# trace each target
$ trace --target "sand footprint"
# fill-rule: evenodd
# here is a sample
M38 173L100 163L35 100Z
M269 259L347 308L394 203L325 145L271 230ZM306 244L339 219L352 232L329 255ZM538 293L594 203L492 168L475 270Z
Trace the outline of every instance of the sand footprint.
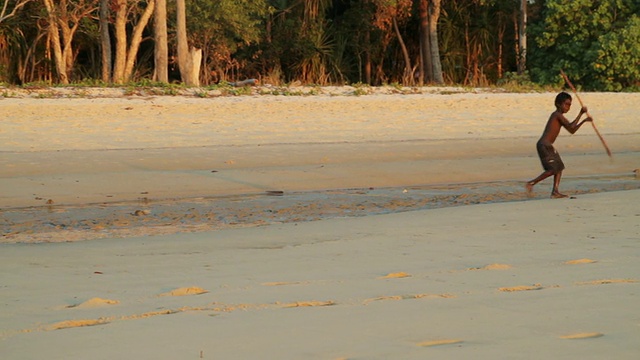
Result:
M280 304L280 306L284 308L303 307L311 307L332 306L337 304L333 301L328 300L330 301L304 301L289 303L284 304Z
M92 308L111 305L115 305L121 303L117 300L104 299L97 297L90 299L79 304L75 304L67 306L67 308Z
M584 282L577 282L576 285L602 285L606 284L627 283L636 283L640 281L636 279L599 279L601 280L596 280Z
M459 339L443 339L439 340L434 340L424 341L417 344L417 346L424 347L429 347L445 345L459 344L463 343L463 340Z
M407 273L403 272L399 272L395 273L390 273L384 276L378 278L381 279L387 279L398 278L402 278L411 277L411 275Z
M562 339L576 340L583 339L587 339L596 338L604 336L604 334L603 333L595 332L586 332L584 333L578 333L563 335L559 337Z
M124 316L112 317L101 317L97 319L81 319L61 321L39 329L48 331L91 326L108 324L114 321L118 321L142 319L162 315L167 315L189 310L190 309L184 309L182 310L162 310Z
M531 286L524 285L511 287L502 287L498 289L499 291L506 292L530 291L535 290L540 290L545 288L539 284L535 284Z
M171 291L160 294L157 296L181 296L198 295L210 292L207 290L205 290L199 287L182 287L184 288L180 288L172 290Z
M382 296L374 298L365 299L363 302L364 306L372 302L378 301L399 300L407 300L429 298L455 298L456 296L452 294L443 293L445 294L420 294L398 295L394 295Z
M468 268L468 270L505 270L510 269L513 267L511 265L507 264L493 263L495 264L490 264L483 267Z
M46 330L58 330L70 328L82 327L100 325L109 323L109 321L105 319L83 319L79 320L69 320L58 322L48 326Z
M564 264L570 265L583 264L596 263L597 261L590 259L586 258L582 258L582 259L569 260L564 262Z
M310 283L307 281L301 282L303 281L292 281L286 282L288 281L284 281L282 282L267 282L260 284L263 286L277 286L296 285L306 285Z

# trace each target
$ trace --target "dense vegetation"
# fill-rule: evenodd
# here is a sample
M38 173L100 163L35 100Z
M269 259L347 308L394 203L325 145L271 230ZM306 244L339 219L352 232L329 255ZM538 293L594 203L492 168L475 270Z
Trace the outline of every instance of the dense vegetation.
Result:
M272 84L293 83L324 85L335 84L392 84L415 85L441 83L469 86L485 86L509 82L544 85L562 83L559 69L564 69L575 82L586 90L640 91L640 0L274 0L0 0L0 84L39 84L92 83L99 85L128 82L188 82L178 64L187 64L180 46L180 4L186 5L186 38L190 51L201 51L195 61L196 83L202 85L253 78ZM157 11L166 7L166 40L161 37L162 13ZM168 54L166 64L157 51L165 40ZM162 75L163 66L169 74L165 79Z

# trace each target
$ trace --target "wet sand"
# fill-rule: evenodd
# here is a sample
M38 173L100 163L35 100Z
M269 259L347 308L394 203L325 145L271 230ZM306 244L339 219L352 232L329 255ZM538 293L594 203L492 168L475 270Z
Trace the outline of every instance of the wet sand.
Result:
M1 150L0 202L2 207L3 242L71 241L146 234L161 234L320 219L328 217L376 214L463 204L523 200L527 198L518 184L536 176L541 169L533 146L552 107L553 94L507 94L480 92L467 93L425 87L422 94L395 94L349 95L352 88L327 89L328 95L290 97L259 95L254 96L198 98L194 96L121 96L83 89L82 97L72 97L63 91L44 99L40 93L21 94L2 100L6 120L0 135ZM568 166L562 186L570 194L639 188L632 172L637 167L640 148L640 128L629 105L639 100L638 94L602 94L583 94L584 102L590 105L599 127L616 155L610 160L589 125L572 137L566 133L558 139L558 146ZM550 185L544 182L536 188L536 198L544 198ZM282 192L285 196L274 199L263 199L268 191ZM589 186L582 186L581 179L588 179Z

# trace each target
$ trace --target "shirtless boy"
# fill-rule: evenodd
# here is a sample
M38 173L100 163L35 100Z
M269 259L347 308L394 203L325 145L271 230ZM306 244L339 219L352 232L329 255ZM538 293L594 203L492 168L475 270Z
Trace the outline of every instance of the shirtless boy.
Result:
M526 183L525 187L529 195L532 193L534 185L543 180L553 175L554 179L551 198L564 198L568 196L560 193L558 189L563 171L565 167L560 156L553 145L562 127L563 127L573 135L586 121L592 121L592 117L588 117L579 123L581 116L587 112L587 108L583 106L575 120L571 122L563 115L570 110L572 102L571 95L565 92L561 92L556 97L555 102L556 110L551 114L541 137L536 144L537 150L544 172L534 179Z

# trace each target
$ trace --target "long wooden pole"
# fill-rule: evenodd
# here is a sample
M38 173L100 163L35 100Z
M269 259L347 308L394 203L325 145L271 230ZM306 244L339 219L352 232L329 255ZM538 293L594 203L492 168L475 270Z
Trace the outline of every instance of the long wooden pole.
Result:
M612 153L603 137L600 133L596 127L592 116L587 111L587 116L591 117L592 119L591 123L597 135L601 141L609 157L612 158ZM578 100L582 108L583 106L584 108L584 104L578 94L576 89L571 82L568 77L564 72L563 70L559 70L564 79L567 84L572 90L574 94Z

